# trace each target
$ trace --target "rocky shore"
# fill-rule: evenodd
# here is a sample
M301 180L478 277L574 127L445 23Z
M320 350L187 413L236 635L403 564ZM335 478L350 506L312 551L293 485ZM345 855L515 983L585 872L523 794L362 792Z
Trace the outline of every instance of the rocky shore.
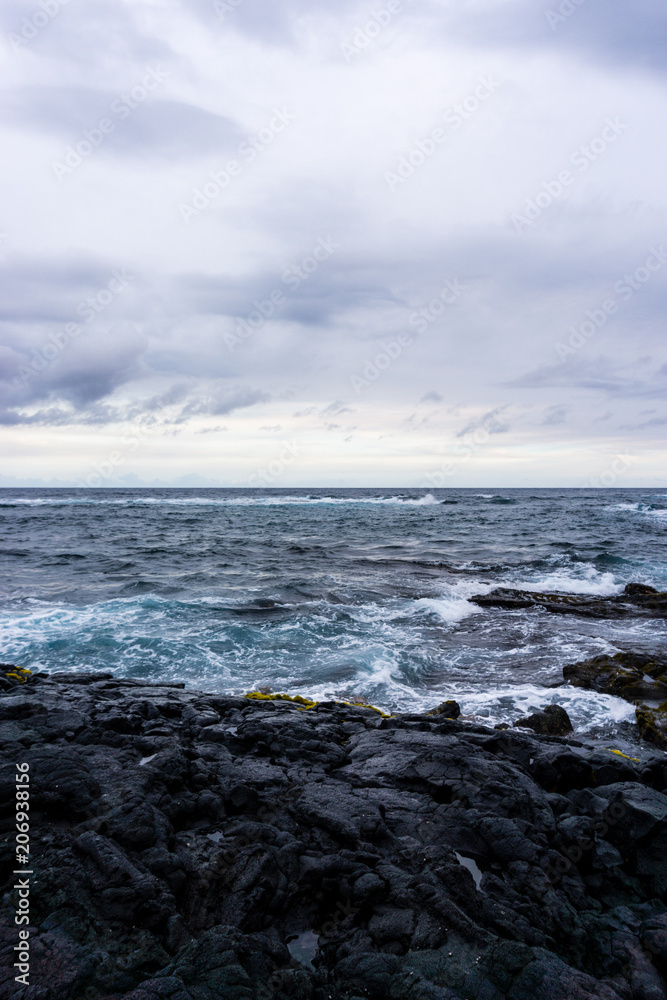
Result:
M651 743L667 751L667 660L661 657L629 652L620 652L612 655L603 654L578 663L566 665L563 671L564 683L623 698L636 706L636 718L640 735ZM551 592L537 592L498 588L485 595L471 596L470 601L483 608L495 607L507 610L530 609L597 619L657 617L662 618L667 615L667 594L645 584L630 581L621 594L607 597Z
M0 997L33 1000L362 1000L663 1000L667 995L667 755L654 749L640 762L575 739L513 730L496 731L456 719L452 707L434 715L387 717L372 708L266 697L233 698L115 679L110 675L32 676L14 672L0 688L3 826L2 960L6 969ZM13 965L17 942L14 837L14 778L18 764L29 764L31 817L30 986L15 983Z
M572 614L590 618L666 617L667 613L667 594L647 585L636 583L627 583L622 594L609 597L549 592L536 592L503 588L498 588L485 595L471 596L470 601L481 607L498 607L510 610L533 608L542 608L547 611L560 614Z

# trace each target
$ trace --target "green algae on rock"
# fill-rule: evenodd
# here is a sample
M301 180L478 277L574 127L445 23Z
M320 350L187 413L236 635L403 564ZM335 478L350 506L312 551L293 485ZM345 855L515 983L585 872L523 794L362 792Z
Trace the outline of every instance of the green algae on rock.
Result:
M643 739L667 751L667 700L655 710L643 704L637 706L636 711L637 726Z
M667 661L648 655L629 652L620 652L612 655L601 654L585 661L566 665L563 669L563 676L565 681L577 687L617 696L633 702L637 699L647 699L651 701L663 701L667 695Z

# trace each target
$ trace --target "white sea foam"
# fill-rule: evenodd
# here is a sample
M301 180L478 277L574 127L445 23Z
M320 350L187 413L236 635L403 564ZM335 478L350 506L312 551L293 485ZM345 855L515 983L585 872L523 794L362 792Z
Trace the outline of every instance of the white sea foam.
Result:
M468 690L458 685L452 685L448 690L459 702L463 714L474 716L481 722L495 724L500 721L511 724L519 718L524 718L550 704L559 705L567 711L575 729L579 732L586 732L601 726L635 721L635 711L634 706L619 698L577 688L566 687L551 689L530 685L511 687L492 687L481 690Z
M604 510L608 513L638 514L643 516L660 520L667 520L667 508L661 505L659 506L641 501L630 503L620 503L607 506ZM667 499L666 497L660 499Z
M462 580L442 585L442 596L437 598L422 598L415 602L413 610L430 612L445 621L454 624L482 610L469 600L473 595L485 595L499 587L527 590L539 593L553 593L564 592L583 595L612 596L622 592L623 586L616 583L613 573L601 573L593 566L585 564L575 569L561 569L532 578L524 577L520 579L498 581L493 583L479 580Z
M240 506L244 507L265 506L378 505L397 506L437 506L441 502L429 493L419 497L390 496L360 497L264 496L192 497L155 497L145 496L109 498L83 497L49 498L0 498L0 504L5 507L22 506L65 506L69 505L138 506L214 506Z
M612 596L621 593L623 589L623 585L616 583L614 574L609 572L601 572L591 565L583 563L573 567L564 567L547 573L532 579L525 577L507 584L513 588L547 593L552 592L564 592L585 595Z
M420 612L424 611L432 613L448 623L456 623L475 613L481 613L481 609L476 605L470 602L469 598L475 595L488 593L497 585L467 580L453 583L444 583L442 596L438 598L424 598L417 600L414 604L414 610Z

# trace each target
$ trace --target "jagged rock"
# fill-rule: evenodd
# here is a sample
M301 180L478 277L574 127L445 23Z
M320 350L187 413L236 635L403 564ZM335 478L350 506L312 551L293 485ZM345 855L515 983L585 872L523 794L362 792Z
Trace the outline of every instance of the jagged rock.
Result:
M469 600L481 607L497 607L509 609L542 608L553 613L572 614L593 618L616 618L640 615L646 615L662 617L667 615L667 593L661 593L646 585L634 583L628 583L623 594L608 597L549 592L534 592L504 588L497 588L488 594L472 596Z
M575 686L621 697L632 702L638 699L661 701L667 697L667 661L652 656L627 652L620 652L612 655L602 654L581 662L566 665L563 669L563 676L565 681Z
M636 719L640 733L645 740L667 751L667 701L656 709L652 709L645 705L639 705L636 709Z
M625 590L625 594L633 596L637 596L654 595L660 593L654 588L644 584L631 582L626 585Z
M520 719L515 722L513 726L531 729L537 734L565 735L573 731L570 719L565 709L557 705L548 705L542 710L537 712L526 718Z
M667 995L667 756L656 750L639 762L559 736L493 729L440 714L385 717L367 708L273 698L232 698L93 675L56 679L39 676L0 695L0 801L7 827L14 816L15 762L30 764L31 830L36 861L30 899L31 994L43 1000L96 996L124 1000L283 1000L474 1000L647 1000ZM15 943L14 841L6 837L0 847L0 865L7 884L0 927L0 962L12 984Z
M436 708L432 710L431 715L436 716L442 716L445 718L454 719L458 719L462 713L459 704L454 700L449 700L442 703Z

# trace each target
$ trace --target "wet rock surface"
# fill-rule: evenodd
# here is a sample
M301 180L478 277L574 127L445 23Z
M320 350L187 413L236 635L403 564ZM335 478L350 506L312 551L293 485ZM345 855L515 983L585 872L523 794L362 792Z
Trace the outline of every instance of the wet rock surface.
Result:
M667 701L655 709L642 704L637 707L636 714L637 725L641 736L648 742L667 751Z
M435 716L441 716L445 718L456 719L460 717L461 711L459 704L454 700L448 700L443 702L433 710L431 714Z
M664 701L667 697L667 660L648 655L629 652L620 652L612 655L602 654L581 662L566 665L563 669L564 680L572 685L620 697L632 702L638 699L646 699Z
M488 594L472 596L469 600L481 607L497 607L509 609L541 608L550 612L562 614L573 614L590 618L620 618L632 616L644 616L663 617L667 615L667 593L658 592L654 588L641 584L629 583L622 594L608 597L549 592L534 592L502 588L497 588Z
M621 652L613 655L602 654L585 661L567 665L563 669L563 677L566 682L579 687L621 697L637 706L635 712L639 733L643 739L667 751L667 660L649 655L627 652Z
M514 724L515 727L528 728L539 734L565 735L572 732L573 728L568 714L561 706L549 705L542 710L533 714L529 717L517 720Z
M384 717L371 709L328 703L305 709L292 702L233 698L96 676L59 678L40 676L0 691L3 835L2 997L41 1000L162 1000L385 1000L658 1000L667 994L667 755L655 749L638 762L567 737L492 729L439 716ZM14 765L30 764L32 877L30 912L31 986L14 983Z

